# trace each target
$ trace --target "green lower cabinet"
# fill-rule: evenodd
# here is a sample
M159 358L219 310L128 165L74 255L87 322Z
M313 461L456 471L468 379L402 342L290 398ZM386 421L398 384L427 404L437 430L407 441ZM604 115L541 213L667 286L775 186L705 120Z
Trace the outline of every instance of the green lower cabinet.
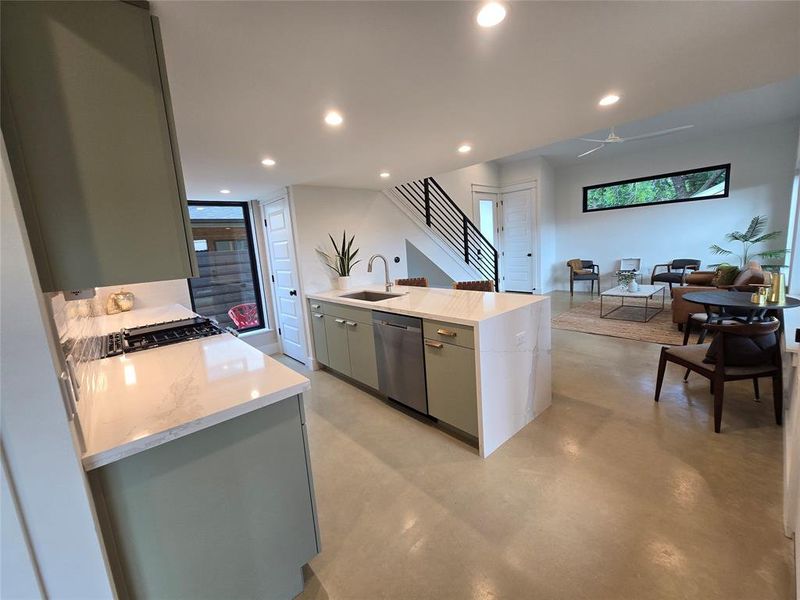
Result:
M425 359L428 402L428 410L430 415L473 436L478 436L478 416L475 363L475 353L473 349L425 339Z
M343 374L351 376L351 366L350 355L348 345L348 328L345 319L328 315L324 315L324 326L326 339L328 366L333 369Z
M312 330L314 350L315 357L318 362L324 365L328 365L329 363L327 344L327 340L325 324L325 318L323 314L315 312L311 312Z
M187 599L251 598L287 599L295 597L303 588L302 567L319 552L313 488L300 396L295 396L90 471L89 476L120 598Z
M378 389L378 378L374 338L373 326L362 322L346 321L349 352L350 358L350 374L352 378L374 389Z

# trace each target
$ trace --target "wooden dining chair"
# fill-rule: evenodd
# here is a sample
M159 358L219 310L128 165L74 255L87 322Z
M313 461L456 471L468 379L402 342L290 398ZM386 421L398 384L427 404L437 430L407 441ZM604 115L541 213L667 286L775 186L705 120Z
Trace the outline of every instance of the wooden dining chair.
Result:
M495 290L493 281L489 280L479 280L477 281L461 281L453 283L453 288L459 290L467 290L489 292L494 292Z
M399 286L424 287L429 287L428 281L426 277L415 277L411 278L397 279L395 283Z
M715 333L714 340L711 344L695 344L671 347L662 347L660 358L654 399L658 403L667 363L672 362L709 379L711 391L714 396L714 429L718 434L721 429L721 420L724 395L724 384L728 381L752 379L757 387L758 378L771 376L773 384L773 399L776 423L782 425L783 399L779 321L775 320L748 324L723 324L707 323L702 326Z

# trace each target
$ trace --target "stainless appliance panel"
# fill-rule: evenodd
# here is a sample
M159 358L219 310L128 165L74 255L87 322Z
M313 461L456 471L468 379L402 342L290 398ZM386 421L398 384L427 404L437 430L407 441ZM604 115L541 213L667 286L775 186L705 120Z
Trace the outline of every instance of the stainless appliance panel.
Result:
M378 371L379 389L385 396L428 415L423 345L422 323L421 319L377 311L373 311L373 327Z

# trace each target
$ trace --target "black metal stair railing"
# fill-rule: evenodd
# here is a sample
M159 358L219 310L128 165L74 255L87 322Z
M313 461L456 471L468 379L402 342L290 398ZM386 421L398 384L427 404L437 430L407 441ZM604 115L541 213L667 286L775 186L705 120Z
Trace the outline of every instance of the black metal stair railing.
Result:
M471 266L486 279L494 281L495 289L499 290L499 263L498 252L478 228L449 196L434 178L430 177L395 186L395 191L415 210L423 217L426 224L453 250L462 256L465 263Z

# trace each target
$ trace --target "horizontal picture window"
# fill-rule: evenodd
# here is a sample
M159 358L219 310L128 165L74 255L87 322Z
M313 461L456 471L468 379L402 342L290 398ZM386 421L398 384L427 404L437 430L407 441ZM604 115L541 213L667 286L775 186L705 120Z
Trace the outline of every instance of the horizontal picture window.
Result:
M583 212L589 212L690 201L729 197L731 164L726 164L684 171L656 175L583 187Z

